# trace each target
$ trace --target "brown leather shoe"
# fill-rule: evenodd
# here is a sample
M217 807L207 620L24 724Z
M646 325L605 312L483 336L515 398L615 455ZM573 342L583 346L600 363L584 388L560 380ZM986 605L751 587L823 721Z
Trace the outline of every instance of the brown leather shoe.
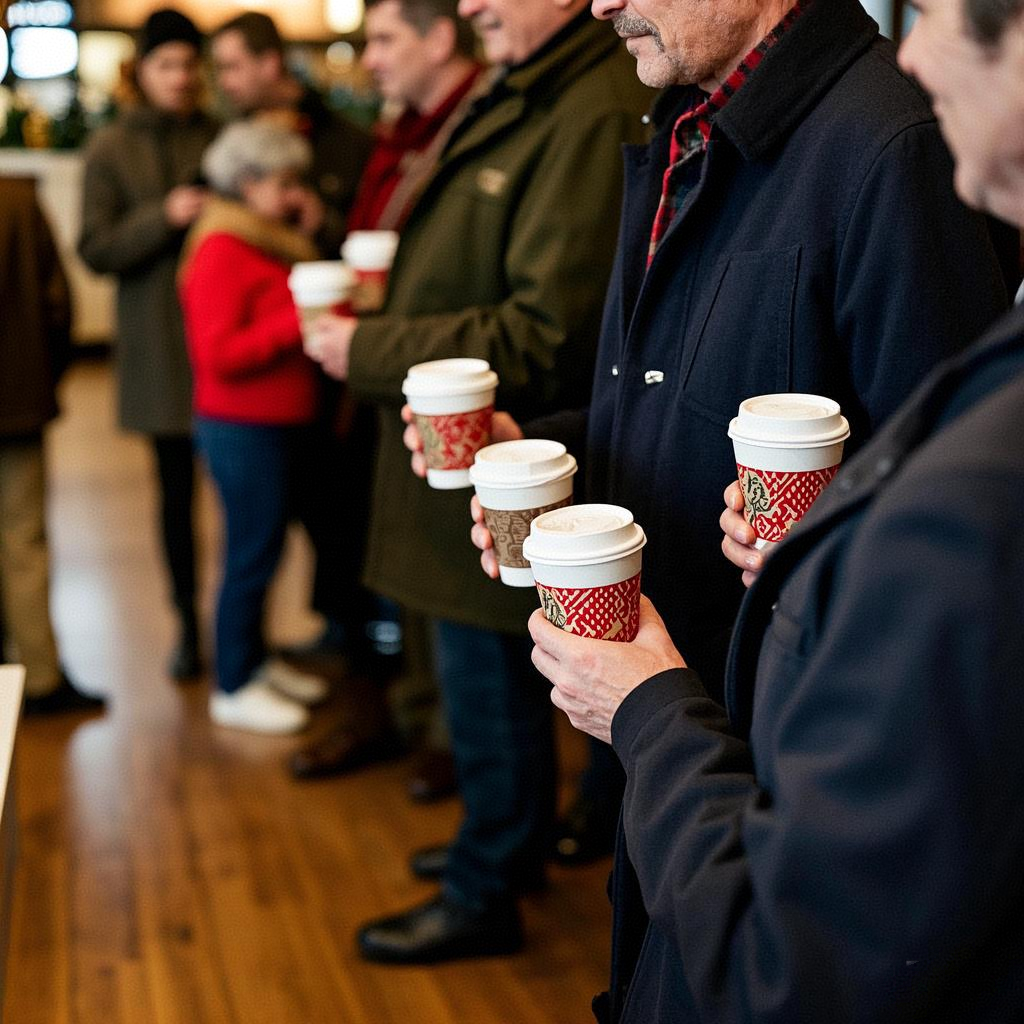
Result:
M407 784L408 795L414 802L429 803L457 794L457 783L454 763L451 752L432 748L427 748L416 752L412 759Z
M404 754L404 747L398 735L390 728L371 734L367 734L342 721L318 741L297 752L291 758L289 764L292 777L303 780L333 777L376 763L394 759Z

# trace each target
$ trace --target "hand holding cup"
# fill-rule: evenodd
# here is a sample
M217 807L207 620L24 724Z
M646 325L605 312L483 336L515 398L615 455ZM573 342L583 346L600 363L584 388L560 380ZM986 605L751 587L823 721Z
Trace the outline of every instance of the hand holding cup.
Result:
M738 414L730 423L729 435L733 442L739 487L743 498L744 519L755 531L754 547L761 549L769 543L781 541L803 516L838 471L850 429L838 403L824 396L796 393L779 393L752 397L740 403ZM727 506L733 510L732 499L727 491Z
M403 435L403 443L411 453L411 467L413 474L422 479L426 479L427 471L423 440L416 423L416 419L411 407L408 403L402 407L401 414L402 421L407 425ZM516 422L507 412L495 412L492 417L491 426L491 437L494 442L523 439L523 432ZM497 574L497 569L495 564L495 577Z
M720 518L720 526L723 532L722 551L726 558L742 571L742 580L745 587L750 587L763 568L765 559L775 544L766 541L760 550L755 545L757 534L745 517L744 497L738 481L733 481L725 491L724 498L726 507Z

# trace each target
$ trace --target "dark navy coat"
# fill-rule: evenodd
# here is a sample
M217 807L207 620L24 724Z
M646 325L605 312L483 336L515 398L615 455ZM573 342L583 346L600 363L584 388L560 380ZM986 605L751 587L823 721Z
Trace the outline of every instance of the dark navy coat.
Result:
M628 993L623 979L615 990L615 1019L634 1024L733 1024L1004 1022L1024 1020L1024 742L1024 535L1019 526L1024 477L1024 310L1016 310L983 341L935 375L841 473L771 560L746 598L737 621L727 676L728 713L707 697L695 672L663 672L631 692L612 721L613 741L629 775L623 809L624 835L651 921ZM630 902L619 898L619 926ZM619 927L617 942L636 941Z
M722 493L737 473L727 427L742 399L764 393L791 391L828 395L840 403L853 431L848 453L864 442L938 361L974 340L1009 305L1006 288L985 220L964 207L953 193L951 161L925 97L897 68L894 49L855 0L816 0L767 55L752 77L716 118L701 174L645 275L646 254L675 117L695 101L692 89L668 92L656 113L662 125L650 147L626 147L625 198L618 253L605 312L589 418L586 450L588 498L628 506L650 537L644 558L643 589L660 609L674 638L719 696L728 633L743 593L739 574L720 554Z

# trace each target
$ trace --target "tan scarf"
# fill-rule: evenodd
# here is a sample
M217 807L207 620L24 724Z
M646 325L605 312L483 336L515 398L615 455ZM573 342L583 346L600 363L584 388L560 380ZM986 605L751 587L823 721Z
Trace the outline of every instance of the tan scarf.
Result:
M212 234L223 233L231 235L289 266L299 262L314 261L319 258L319 253L311 240L293 227L266 219L239 202L212 196L204 206L202 213L187 233L179 262L177 281L181 282L200 243Z

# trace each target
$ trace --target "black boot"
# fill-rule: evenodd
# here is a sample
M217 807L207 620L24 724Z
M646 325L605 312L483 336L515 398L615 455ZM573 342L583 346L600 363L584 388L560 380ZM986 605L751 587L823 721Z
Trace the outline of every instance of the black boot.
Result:
M481 956L506 955L519 951L523 941L520 919L514 901L505 901L479 910L467 906L442 893L425 903L412 908L405 913L368 923L358 933L357 940L360 952L364 959L382 963L407 964L425 964Z
M563 819L557 823L550 857L558 863L567 866L587 864L613 854L617 829L617 810L593 802L579 795Z

